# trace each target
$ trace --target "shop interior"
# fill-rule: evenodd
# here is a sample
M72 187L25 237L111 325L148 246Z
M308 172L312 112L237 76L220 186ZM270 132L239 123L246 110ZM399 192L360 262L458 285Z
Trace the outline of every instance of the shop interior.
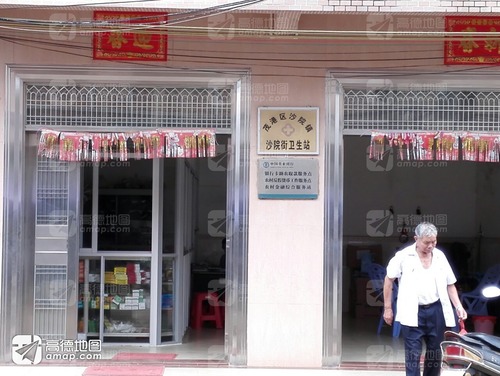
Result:
M473 290L490 267L499 263L498 250L500 243L500 221L498 217L497 205L500 199L500 165L495 163L456 161L427 161L408 162L398 161L397 155L391 154L381 163L369 159L370 136L344 136L344 198L343 245L344 249L343 284L343 361L391 362L403 359L401 338L393 329L380 322L382 304L379 286L369 279L370 263L376 263L385 268L389 260L396 251L412 243L415 225L422 221L434 222L439 231L437 247L446 253L458 279L457 287L461 293ZM497 318L493 331L499 333L499 299L488 303L488 314ZM473 316L466 323L467 330L474 331ZM360 332L366 335L357 336Z
M381 167L368 159L369 136L344 136L344 161L343 314L343 362L401 362L403 343L396 331L380 323L381 301L367 273L368 262L385 266L394 252L411 243L415 225L422 220L434 222L439 229L438 246L446 252L457 275L459 291L472 291L489 266L498 263L497 251L500 227L495 204L500 200L496 188L500 182L500 166L492 163L452 162L432 162L426 165L403 163L394 158ZM165 161L163 174L162 263L157 298L161 308L161 344L174 344L163 351L183 352L196 348L191 354L194 358L224 358L223 331L213 322L204 323L197 329L192 329L191 312L193 296L198 292L212 290L223 294L225 263L226 154L222 150L216 158L190 161L195 183L189 201L194 216L184 227L182 251L176 241L176 212L180 207L176 199L176 161ZM100 324L95 312L100 303L90 299L90 310L80 316L80 330L90 334L105 331L104 342L137 344L150 342L149 308L151 304L151 260L140 255L151 248L153 172L151 161L136 161L125 169L114 166L100 166L98 179L100 231L96 234L83 228L82 249L91 247L93 236L99 251L107 256L103 259L83 257L83 274L93 282L119 278L120 272L141 280L141 284L128 283L121 295L111 291L99 291L105 295L105 323ZM85 214L91 212L91 186L84 185L82 207ZM87 168L84 173L84 182L90 182L97 176L94 168ZM177 294L183 294L185 309L174 310ZM122 304L137 305L143 309L121 311L116 308ZM189 270L180 277L181 260L189 260ZM130 233L118 234L117 229L122 225L130 225ZM498 316L497 302L490 305L491 315ZM217 142L223 150L224 139ZM120 215L124 215L124 222L120 223ZM498 333L498 319L494 330ZM183 321L175 315L184 315ZM474 330L470 319L469 329Z
M205 357L209 346L216 344L217 356L223 357L223 322L203 322L201 326L192 315L194 300L198 292L216 292L220 300L220 320L224 318L224 298L226 218L227 135L217 135L217 156L213 158L148 160L132 160L114 163L110 161L83 166L81 172L81 188L82 228L79 267L79 285L78 334L88 339L101 339L104 343L122 345L154 345L176 346L175 351L182 351L177 344L191 346L193 341L202 343L210 333L210 343L204 350Z

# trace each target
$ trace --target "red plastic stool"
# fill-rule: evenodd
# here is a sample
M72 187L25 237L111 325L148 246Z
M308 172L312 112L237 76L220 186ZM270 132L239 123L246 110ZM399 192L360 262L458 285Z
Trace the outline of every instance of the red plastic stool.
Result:
M206 320L214 322L217 329L223 329L223 324L221 310L221 303L220 303L216 293L210 292L198 292L194 294L191 311L191 327L195 329L201 328Z

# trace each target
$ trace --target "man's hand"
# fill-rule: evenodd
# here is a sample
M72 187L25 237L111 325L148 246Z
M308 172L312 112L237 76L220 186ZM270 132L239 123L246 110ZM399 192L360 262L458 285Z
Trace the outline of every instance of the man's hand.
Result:
M394 316L392 308L384 308L384 311L383 316L384 320L387 324L391 326L393 322L394 318Z
M456 312L459 319L464 320L468 319L467 318L467 313L463 307L461 306L460 306L456 308Z

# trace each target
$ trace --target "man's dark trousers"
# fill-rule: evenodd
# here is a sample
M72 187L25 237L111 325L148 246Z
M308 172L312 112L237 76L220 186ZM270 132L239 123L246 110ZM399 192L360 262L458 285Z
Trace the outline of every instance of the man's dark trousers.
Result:
M444 338L444 333L446 329L442 306L439 300L437 302L427 305L419 306L418 319L418 327L411 327L402 325L402 333L405 340L405 358L406 376L420 376L420 359L424 342L426 347L423 376L439 376L440 372L441 358L441 353L440 344Z

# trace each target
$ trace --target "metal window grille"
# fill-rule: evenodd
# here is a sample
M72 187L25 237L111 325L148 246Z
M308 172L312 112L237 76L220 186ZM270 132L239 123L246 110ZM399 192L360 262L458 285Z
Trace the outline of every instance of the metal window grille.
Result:
M36 221L36 225L67 225L68 221L68 204L69 196L68 185L69 163L67 162L43 158L39 158L37 162Z
M67 270L66 266L56 265L35 265L35 293L34 316L34 332L42 338L51 340L64 339L66 334L66 309L68 301L67 276Z
M346 90L344 97L344 134L366 134L374 130L393 132L418 131L461 131L484 132L498 132L500 128L500 92L446 91L416 91L374 90Z
M71 86L27 85L25 89L26 95L26 111L25 126L27 130L37 130L41 128L64 129L84 128L96 129L102 127L108 127L162 128L166 127L177 128L204 128L229 129L231 125L231 90L227 88L162 88L152 87L90 86Z

